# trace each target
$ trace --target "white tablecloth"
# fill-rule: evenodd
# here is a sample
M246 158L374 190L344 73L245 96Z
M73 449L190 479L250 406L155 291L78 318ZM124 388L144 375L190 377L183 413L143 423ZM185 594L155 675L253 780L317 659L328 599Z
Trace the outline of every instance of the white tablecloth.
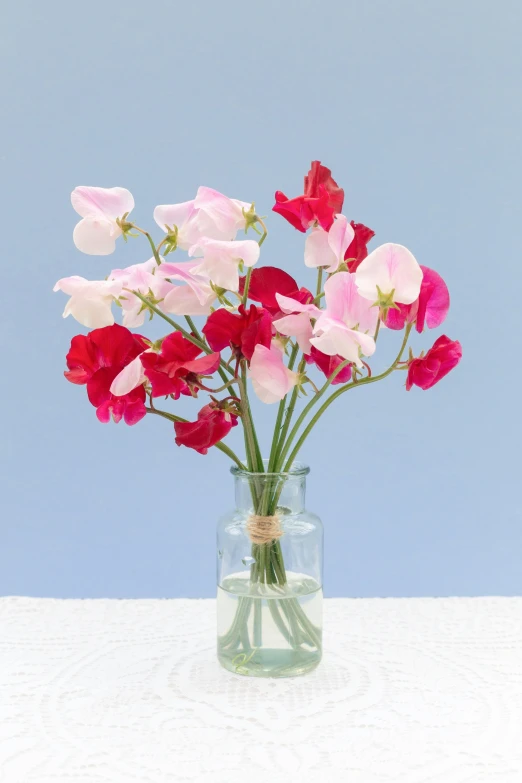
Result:
M259 680L230 674L220 668L214 656L214 600L67 600L0 598L0 783L176 783L185 781L240 783L451 783L522 783L522 598L392 599L330 599L325 606L325 660L310 676L280 680Z

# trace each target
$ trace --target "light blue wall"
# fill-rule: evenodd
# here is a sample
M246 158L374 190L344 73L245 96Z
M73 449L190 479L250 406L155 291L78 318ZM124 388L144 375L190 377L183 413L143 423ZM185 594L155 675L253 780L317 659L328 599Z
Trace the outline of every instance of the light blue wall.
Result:
M329 165L346 192L345 213L375 228L378 240L405 243L422 263L436 268L449 283L453 305L443 331L463 344L464 360L457 370L433 390L404 392L403 375L347 395L308 442L302 457L311 464L309 507L322 513L326 528L326 589L328 595L522 594L520 472L521 136L521 5L518 0L356 1L267 0L263 3L94 0L87 4L32 0L6 6L2 28L0 153L2 300L1 307L1 482L0 593L58 596L211 596L214 591L214 530L216 515L232 503L232 484L225 458L218 452L205 457L174 446L170 424L148 419L134 428L99 424L82 388L70 385L61 377L70 338L82 328L61 318L65 297L50 291L57 278L75 273L98 279L111 268L147 259L146 240L123 246L109 259L84 256L75 250L71 236L76 219L68 193L78 184L129 187L136 199L135 221L151 226L154 205L190 199L202 183L240 199L253 200L269 219L270 236L263 249L263 262L283 265L307 285L313 280L302 264L303 237L270 211L276 188L295 195L312 157ZM384 334L374 365L382 368L395 350L397 335ZM276 410L259 404L255 410L265 433ZM416 348L428 348L439 331L415 339Z

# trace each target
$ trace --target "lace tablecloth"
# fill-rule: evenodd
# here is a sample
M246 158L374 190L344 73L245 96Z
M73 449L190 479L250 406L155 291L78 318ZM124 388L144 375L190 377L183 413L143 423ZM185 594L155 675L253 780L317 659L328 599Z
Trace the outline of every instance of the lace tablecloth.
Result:
M214 600L67 600L0 598L0 783L221 783L442 783L522 783L522 598L392 599L329 599L325 607L325 659L315 673L296 679L258 680L230 674L218 667L214 652Z

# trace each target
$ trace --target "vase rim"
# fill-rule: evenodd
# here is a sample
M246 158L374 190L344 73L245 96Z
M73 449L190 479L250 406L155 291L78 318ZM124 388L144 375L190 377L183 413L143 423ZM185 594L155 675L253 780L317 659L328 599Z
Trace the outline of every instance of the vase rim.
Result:
M254 476L277 476L296 477L305 476L310 473L310 467L304 463L299 462L295 462L289 471L265 472L251 472L234 465L230 467L230 471L234 477L239 477L250 478ZM268 465L268 460L263 460L264 465Z

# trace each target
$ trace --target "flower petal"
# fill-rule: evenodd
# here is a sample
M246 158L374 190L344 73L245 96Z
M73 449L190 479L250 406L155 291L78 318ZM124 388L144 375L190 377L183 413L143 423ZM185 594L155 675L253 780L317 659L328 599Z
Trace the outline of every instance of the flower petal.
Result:
M272 322L274 326L280 334L287 336L292 336L296 338L300 349L304 354L309 354L311 350L310 338L312 337L313 331L309 315L305 312L287 315Z
M305 244L305 250L304 261L306 266L310 268L324 267L328 267L332 266L336 268L336 257L330 246L329 241L328 232L316 226L307 237Z
M73 234L73 240L75 245L81 252L91 255L108 255L114 253L116 239L121 235L121 231L117 225L106 219L101 217L85 217L76 225Z
M112 220L123 217L123 215L130 212L134 207L134 200L132 195L127 189L119 187L107 188L84 186L77 186L71 195L71 203L76 212L82 217L104 217Z
M285 365L281 351L273 345L270 348L257 344L250 362L250 376L254 390L259 399L268 404L280 401L295 385L298 379L298 374L288 369Z
M386 243L373 250L361 263L355 272L357 285L360 295L374 302L378 299L378 287L384 296L394 291L393 302L411 305L419 296L422 279L422 271L413 254L404 246L392 243Z
M128 364L114 379L110 387L111 394L118 396L124 396L145 382L146 378L141 360L141 355L139 355Z

